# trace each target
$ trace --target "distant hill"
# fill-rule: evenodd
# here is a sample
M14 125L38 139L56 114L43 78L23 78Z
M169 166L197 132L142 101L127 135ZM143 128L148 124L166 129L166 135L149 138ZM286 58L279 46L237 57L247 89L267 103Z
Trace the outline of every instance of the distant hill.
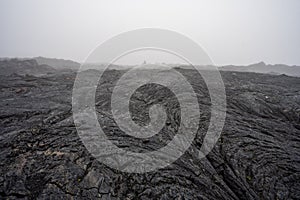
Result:
M14 73L21 74L26 74L37 75L50 73L56 70L68 71L71 70L78 70L81 64L74 61L70 60L51 58L39 57L33 58L0 58L0 75L5 75ZM225 71L253 72L258 73L263 73L277 75L284 74L286 75L300 77L300 66L290 66L282 64L278 64L272 65L262 62L258 63L245 66L240 66L230 65L218 67L220 70ZM83 69L94 69L101 70L106 68L107 64L105 63L85 63ZM176 68L184 68L189 69L193 67L189 65L175 64L163 64L167 67ZM119 69L119 70L131 68L135 66L115 65L110 65L110 69ZM162 64L156 65L157 64L146 64L145 67L148 68L154 68L161 67ZM211 66L201 66L204 70L207 69L207 70L211 69Z
M259 62L261 63L258 63L246 66L239 66L229 65L220 67L219 69L225 71L231 71L250 72L262 73L273 74L285 74L291 76L295 76L300 77L300 66L290 66L282 64L276 64L274 65L266 64L263 62Z
M36 60L38 64L45 64L50 66L56 69L69 69L76 70L80 67L80 63L74 62L76 61L60 59L53 58L37 57L36 57L32 59L34 59Z
M39 65L36 60L32 59L19 59L13 58L15 59L1 59L0 62L0 75L9 75L13 74L26 75L26 74L31 75L37 75L35 76L44 75L50 73L52 73L56 71L55 69L47 65Z

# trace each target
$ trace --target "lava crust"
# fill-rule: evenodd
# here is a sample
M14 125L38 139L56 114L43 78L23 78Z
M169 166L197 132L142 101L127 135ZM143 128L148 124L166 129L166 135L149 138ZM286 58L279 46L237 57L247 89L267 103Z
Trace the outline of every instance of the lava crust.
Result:
M199 76L195 75L195 71L188 69L176 69L188 79L197 94L201 115L197 136L188 151L174 163L163 169L143 174L131 174L118 171L99 162L88 152L77 134L72 115L72 90L76 74L75 72L52 72L42 76L19 75L15 74L1 76L0 81L1 94L0 131L0 198L5 199L300 199L300 78L281 75L273 75L225 71L221 73L225 86L227 98L227 116L223 131L216 145L206 158L199 159L196 149L200 149L210 116L210 98L205 84ZM116 81L125 72L120 70L110 70L99 84L96 100L98 119L109 139L113 141L118 147L137 152L150 151L160 148L173 138L180 123L180 107L174 95L159 85L151 84L140 88L131 98L132 119L139 124L147 123L149 119L147 111L151 105L159 103L166 107L168 115L166 125L158 135L148 139L139 139L127 136L117 126L110 111L110 96ZM89 76L96 76L93 70L85 72ZM165 94L169 94L167 99L163 99Z

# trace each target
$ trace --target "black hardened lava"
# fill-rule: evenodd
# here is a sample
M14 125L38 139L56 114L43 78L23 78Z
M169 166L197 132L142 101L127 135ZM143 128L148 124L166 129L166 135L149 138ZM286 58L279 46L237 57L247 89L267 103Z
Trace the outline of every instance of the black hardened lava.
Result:
M0 97L0 199L194 199L300 199L300 78L278 75L231 72L222 72L227 98L227 115L224 128L216 146L205 159L199 159L195 149L200 148L210 116L210 99L204 82L191 69L177 69L189 80L197 94L201 115L198 134L190 148L181 158L166 168L145 174L130 174L117 171L99 162L88 152L77 134L72 115L72 89L76 72L51 73L39 77L13 74L0 76ZM121 148L134 149L138 151L150 151L161 147L161 144L167 143L175 135L180 119L179 103L171 92L165 91L170 97L169 101L160 101L161 94L157 91L161 86L151 84L139 89L131 98L132 116L137 123L148 122L147 111L151 103L160 103L167 108L174 106L168 113L168 119L162 133L148 140L138 140L127 136L117 127L109 110L109 98L116 79L120 77L124 71L110 70L102 81L96 99L96 106L100 123L108 137ZM84 72L88 76L97 76L94 70Z

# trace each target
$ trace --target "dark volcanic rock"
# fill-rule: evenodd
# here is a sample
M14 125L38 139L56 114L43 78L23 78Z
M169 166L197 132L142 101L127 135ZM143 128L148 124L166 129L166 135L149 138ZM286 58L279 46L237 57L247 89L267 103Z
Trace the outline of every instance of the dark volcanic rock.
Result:
M181 199L300 199L300 79L287 76L275 76L260 74L234 72L222 72L227 94L227 118L221 137L212 152L204 159L200 160L194 150L200 148L209 118L210 101L206 87L202 80L193 70L179 70L192 84L197 94L201 113L201 119L198 134L191 147L183 156L167 168L144 174L130 174L119 172L104 165L93 158L85 148L78 136L73 122L71 100L73 84L76 74L72 73L56 74L39 77L14 75L0 77L1 94L0 131L0 196L5 199ZM98 89L96 104L100 122L109 138L120 147L138 151L156 149L173 137L178 125L178 104L171 92L169 101L164 102L160 99L166 91L160 94L158 85L147 85L139 89L132 97L132 115L138 124L148 121L146 109L153 103L161 103L167 107L174 106L168 114L170 118L162 134L144 141L124 136L115 124L109 111L109 97L115 82L124 72L114 70L108 72ZM86 76L97 76L93 71Z

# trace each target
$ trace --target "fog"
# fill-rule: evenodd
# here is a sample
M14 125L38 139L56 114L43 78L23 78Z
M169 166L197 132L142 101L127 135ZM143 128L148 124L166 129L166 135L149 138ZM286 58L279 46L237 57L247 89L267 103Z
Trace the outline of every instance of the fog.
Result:
M47 0L43 1L33 0L22 1L14 0L1 0L0 5L0 25L1 29L0 38L0 57L29 57L40 56L62 58L83 62L90 52L104 41L117 34L135 29L147 27L162 28L176 31L189 37L201 45L216 65L236 64L248 64L263 61L270 64L281 63L292 65L300 65L300 29L299 25L300 13L300 1L294 0L264 0L250 0L240 1L236 0L222 1L211 0L207 1L191 0L187 1L177 0L153 0L149 1L141 0L120 1L112 0L108 1L58 0ZM176 58L172 60L170 56L164 60L164 56L149 56L149 62L177 62ZM126 60L126 64L138 62L148 58L132 56Z

